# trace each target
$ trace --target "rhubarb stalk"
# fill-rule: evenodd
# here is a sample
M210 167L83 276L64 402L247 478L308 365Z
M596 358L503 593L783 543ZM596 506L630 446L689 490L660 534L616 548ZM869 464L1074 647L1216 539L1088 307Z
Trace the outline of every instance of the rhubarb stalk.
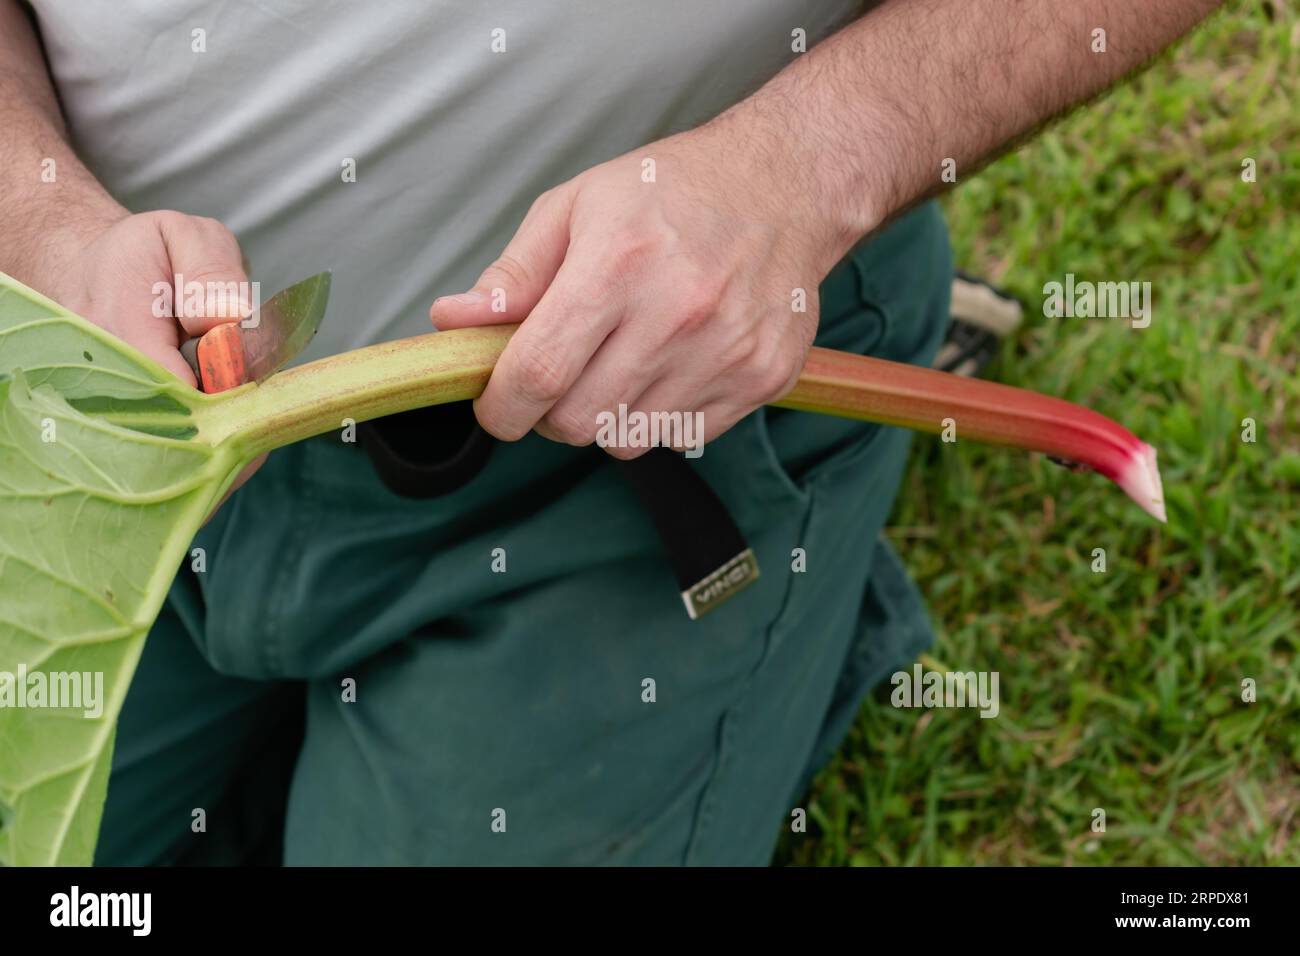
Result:
M899 363L813 347L795 388L773 405L871 421L939 434L950 421L957 437L1036 451L1109 477L1157 521L1166 520L1155 450L1113 420L1076 404L1022 389ZM282 372L258 385L249 385L212 398L222 406L218 415L199 415L201 432L211 443L236 442L246 457L340 427L343 418L359 421L429 405L478 397L516 326L496 326L434 333L354 350Z
M900 363L814 347L794 389L774 405L878 422L939 434L950 421L957 437L1040 452L1071 465L1096 471L1115 482L1142 508L1162 523L1167 521L1155 449L1112 420L1080 405L1027 390Z

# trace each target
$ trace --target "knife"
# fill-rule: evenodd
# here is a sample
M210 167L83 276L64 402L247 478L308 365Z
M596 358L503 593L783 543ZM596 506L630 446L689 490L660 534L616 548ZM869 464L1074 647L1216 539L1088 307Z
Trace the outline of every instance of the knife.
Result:
M314 336L325 314L331 283L331 271L324 271L288 287L272 296L247 319L215 326L201 337L187 340L179 349L194 371L204 392L213 393L227 390L249 382L261 382L298 355Z

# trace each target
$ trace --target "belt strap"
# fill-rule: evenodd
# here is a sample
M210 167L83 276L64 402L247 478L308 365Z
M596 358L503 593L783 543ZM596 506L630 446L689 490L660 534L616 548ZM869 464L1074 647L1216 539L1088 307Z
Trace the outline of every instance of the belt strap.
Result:
M686 611L693 620L721 606L760 576L756 558L726 507L701 474L679 453L656 447L635 460L616 462L619 472L637 496L662 541L675 574ZM476 422L470 402L458 402L401 413L358 425L358 437L382 482L393 492L406 498L427 499L449 493L465 485L484 467L496 442Z
M759 578L757 559L725 505L702 475L680 454L665 448L654 448L635 460L618 462L623 476L637 495L651 519L663 543L681 589L681 598L691 619L696 619L724 603Z
M477 475L489 458L493 445L492 437L477 425L470 402L456 402L396 414L358 425L358 437L383 483L394 493L408 498L429 499L455 491Z

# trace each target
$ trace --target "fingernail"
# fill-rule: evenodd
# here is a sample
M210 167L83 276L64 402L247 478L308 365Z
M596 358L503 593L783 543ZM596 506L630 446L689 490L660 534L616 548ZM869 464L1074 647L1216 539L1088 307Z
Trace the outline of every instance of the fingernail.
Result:
M464 305L469 305L477 303L483 299L482 293L475 291L471 291L440 298L438 301L449 301Z
M224 288L211 291L205 298L203 306L204 317L237 320L246 318L252 314L254 308L247 293L243 290L236 292Z

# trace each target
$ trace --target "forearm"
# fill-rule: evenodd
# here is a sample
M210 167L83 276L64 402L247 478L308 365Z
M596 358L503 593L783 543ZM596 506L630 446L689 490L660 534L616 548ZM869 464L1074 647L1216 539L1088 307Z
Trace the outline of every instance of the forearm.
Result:
M0 270L40 288L49 264L47 255L56 236L71 228L79 228L92 221L117 219L126 214L77 158L69 143L55 94L33 28L16 0L0 0L0 154L5 160L0 166Z
M740 123L758 131L761 145L749 159L780 166L807 201L811 215L821 216L836 233L840 252L914 202L943 189L945 160L953 161L957 177L967 174L1036 127L1102 91L1153 57L1219 6L1221 0L890 0L798 59L747 100L714 121L720 124ZM1094 52L1094 29L1105 29L1105 52Z

